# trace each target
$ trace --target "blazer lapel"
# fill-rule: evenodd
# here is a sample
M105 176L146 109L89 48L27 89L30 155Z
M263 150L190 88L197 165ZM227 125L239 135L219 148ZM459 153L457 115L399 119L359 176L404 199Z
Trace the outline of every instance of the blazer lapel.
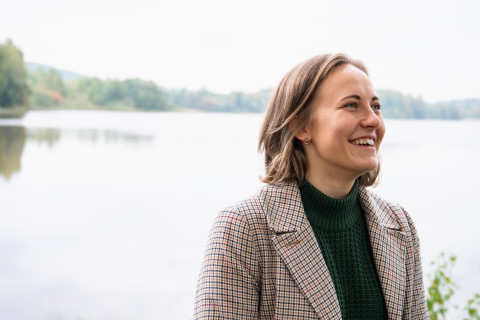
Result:
M377 199L364 188L360 186L359 196L362 207L366 215L366 219L369 232L372 249L377 271L382 288L387 309L389 319L402 319L403 305L405 296L406 276L405 258L406 250L406 238L391 210L386 203Z
M341 312L335 289L326 264L319 247L312 229L306 217L298 187L292 183L278 187L268 186L262 194L262 204L266 213L269 226L277 235L273 238L273 243L279 255L285 263L296 283L313 307L320 318L331 319L341 319Z

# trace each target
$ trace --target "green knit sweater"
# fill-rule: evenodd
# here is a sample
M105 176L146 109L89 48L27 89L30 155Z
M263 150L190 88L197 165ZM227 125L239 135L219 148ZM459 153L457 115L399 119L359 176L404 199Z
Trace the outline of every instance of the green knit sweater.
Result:
M333 281L339 302L343 319L353 319L357 320L368 319L388 319L387 313L381 287L377 275L364 214L357 199L359 184L357 180L349 194L345 198L339 199L332 198L322 193L307 181L300 187L301 195L306 214L313 230Z

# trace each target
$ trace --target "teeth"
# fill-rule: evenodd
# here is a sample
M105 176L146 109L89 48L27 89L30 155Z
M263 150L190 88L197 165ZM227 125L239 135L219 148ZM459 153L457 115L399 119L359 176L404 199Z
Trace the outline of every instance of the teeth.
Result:
M360 139L353 141L353 144L360 145L365 145L374 146L374 140L372 139Z

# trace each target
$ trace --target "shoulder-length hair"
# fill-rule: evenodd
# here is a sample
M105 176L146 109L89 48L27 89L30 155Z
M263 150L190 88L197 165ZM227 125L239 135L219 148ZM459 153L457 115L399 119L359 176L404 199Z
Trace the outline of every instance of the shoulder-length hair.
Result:
M342 65L350 64L360 69L368 75L368 71L362 62L354 60L343 54L324 54L309 59L298 65L285 75L273 93L268 105L260 134L259 147L259 152L263 152L265 156L265 166L266 174L264 178L259 178L262 182L273 184L296 181L299 185L304 182L307 165L304 149L300 140L296 139L295 134L312 122L314 113L314 106L311 102L317 90L321 84L333 70ZM377 168L364 174L360 178L360 185L369 186L376 184L380 169L380 161Z

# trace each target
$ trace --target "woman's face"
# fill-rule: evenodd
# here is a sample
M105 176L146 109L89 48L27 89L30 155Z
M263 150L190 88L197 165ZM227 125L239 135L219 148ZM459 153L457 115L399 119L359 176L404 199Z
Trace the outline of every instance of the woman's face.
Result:
M369 78L363 71L352 65L348 64L336 68L322 83L315 94L313 101L314 115L312 123L297 137L303 140L306 136L311 138L311 144L304 145L308 166L307 176L319 174L323 177L336 177L342 176L355 179L361 175L376 168L378 164L378 151L385 132L385 126L380 110L380 102Z

